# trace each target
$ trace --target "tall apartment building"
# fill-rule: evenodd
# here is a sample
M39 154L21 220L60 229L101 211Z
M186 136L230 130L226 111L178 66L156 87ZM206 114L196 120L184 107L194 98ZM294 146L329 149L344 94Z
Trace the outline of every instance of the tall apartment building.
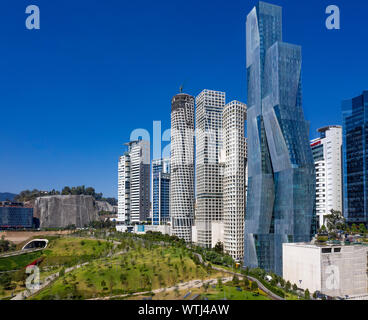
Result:
M170 204L171 230L172 234L177 236L188 242L192 241L192 228L194 216L194 97L184 93L180 93L172 98L171 119L171 166L170 193Z
M316 177L316 193L315 208L318 221L320 227L325 224L325 216L329 214L333 208L333 210L342 212L342 126L327 126L318 130L320 137L311 141L311 146L315 163Z
M246 150L245 125L246 117L246 105L237 101L232 101L225 106L223 113L223 153L225 167L224 171L223 188L223 209L224 231L224 251L232 256L235 261L242 261L244 256L244 226L246 199L246 186L247 182L246 171L246 163L247 159Z
M204 90L196 97L196 195L197 207L195 219L195 223L197 232L197 244L210 249L212 240L211 229L212 222L218 222L223 220L223 168L219 163L222 146L222 114L225 104L225 93L211 90Z
M361 95L349 100L343 101L342 105L343 119L343 164L344 186L344 216L350 224L359 224L363 223L368 225L368 151L367 147L368 137L368 91L364 91Z
M159 159L157 160L153 160L152 165L152 224L157 225L168 224L170 221L170 215L169 211L170 201L170 159Z
M138 140L125 144L129 149L120 157L118 165L118 211L117 228L119 231L119 226L146 221L149 215L150 207L150 145L148 141Z
M282 42L282 7L260 1L248 15L246 23L247 86L248 90L247 115L248 181L247 204L245 224L245 243L244 264L252 268L257 267L282 275L282 244L286 242L306 242L311 240L312 227L314 219L315 185L315 168L309 138L309 126L304 118L302 104L301 67L301 47Z

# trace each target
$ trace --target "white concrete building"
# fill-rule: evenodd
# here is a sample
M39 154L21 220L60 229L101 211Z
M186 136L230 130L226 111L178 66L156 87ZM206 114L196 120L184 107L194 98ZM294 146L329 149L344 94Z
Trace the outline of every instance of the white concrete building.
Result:
M139 223L148 219L150 208L150 145L148 141L140 140L127 143L128 149L124 155L119 158L118 169L118 209L117 230L122 230L122 225L128 225L132 223Z
M218 242L220 242L224 244L224 223L222 222L212 222L211 227L211 247L214 248Z
M195 219L195 223L197 231L198 245L208 248L210 248L212 243L211 226L212 222L221 222L223 219L223 204L222 200L223 194L223 167L219 162L222 145L222 114L225 104L225 93L211 90L203 90L196 98L196 195L197 207Z
M311 146L315 162L316 174L316 213L320 228L325 222L325 216L330 214L331 209L342 212L342 186L342 126L328 126L318 130L320 137L311 141Z
M171 120L171 166L170 189L170 213L172 234L177 236L188 242L192 241L192 228L194 217L194 97L181 93L173 97L172 101Z
M237 101L232 101L226 105L223 114L223 141L224 145L223 154L224 159L222 160L225 164L224 175L223 200L224 242L224 251L230 255L237 261L242 261L244 256L244 225L246 202L246 186L247 182L246 167L247 156L246 151L245 125L246 117L246 105Z
M306 243L283 243L283 278L293 284L295 283L300 288L309 290L312 295L316 290L328 296L342 297L360 295L367 295L367 260L368 246L360 245L317 245Z

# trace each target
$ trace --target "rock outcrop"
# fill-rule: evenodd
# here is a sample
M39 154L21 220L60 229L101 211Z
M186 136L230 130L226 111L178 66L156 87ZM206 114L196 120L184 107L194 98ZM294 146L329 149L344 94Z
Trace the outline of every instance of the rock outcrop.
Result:
M51 196L40 197L35 200L34 209L34 216L40 220L40 228L63 228L74 224L77 227L83 227L87 225L92 221L98 220L98 207L95 200L92 196L80 195L57 195Z
M98 212L105 211L103 212L117 213L117 207L112 205L106 201L96 201L96 207L97 205Z

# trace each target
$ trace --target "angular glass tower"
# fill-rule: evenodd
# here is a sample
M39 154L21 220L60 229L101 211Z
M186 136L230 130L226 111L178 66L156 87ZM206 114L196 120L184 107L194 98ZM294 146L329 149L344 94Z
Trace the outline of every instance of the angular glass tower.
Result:
M344 193L344 215L349 224L359 224L363 223L368 225L368 175L367 171L368 165L368 91L363 91L362 95L349 100L345 100L342 104L343 120L343 155Z
M314 216L315 186L315 173L313 157L309 141L309 126L304 118L302 106L301 73L301 47L282 42L282 7L260 2L249 14L247 18L246 27L248 106L247 128L248 132L248 191L245 224L245 241L244 264L253 268L258 267L282 275L282 243L310 241Z

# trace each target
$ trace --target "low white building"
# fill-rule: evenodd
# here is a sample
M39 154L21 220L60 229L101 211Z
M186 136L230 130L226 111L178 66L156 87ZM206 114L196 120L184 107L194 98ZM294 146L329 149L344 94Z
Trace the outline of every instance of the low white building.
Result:
M163 234L171 235L171 229L170 225L135 225L133 231L135 233L140 234L144 234L147 232L160 232Z
M224 243L224 223L222 222L212 222L211 227L212 231L211 238L211 247L214 248L218 242L220 242Z
M214 248L219 241L223 243L224 243L224 223L222 222L211 222L211 248ZM198 239L197 228L195 224L193 227L192 225L192 242L196 244L198 244Z
M307 243L283 243L283 278L303 289L308 289L312 293L318 291L329 296L341 297L363 295L368 294L367 289L368 284L367 277L367 260L368 246L360 245L318 245Z

